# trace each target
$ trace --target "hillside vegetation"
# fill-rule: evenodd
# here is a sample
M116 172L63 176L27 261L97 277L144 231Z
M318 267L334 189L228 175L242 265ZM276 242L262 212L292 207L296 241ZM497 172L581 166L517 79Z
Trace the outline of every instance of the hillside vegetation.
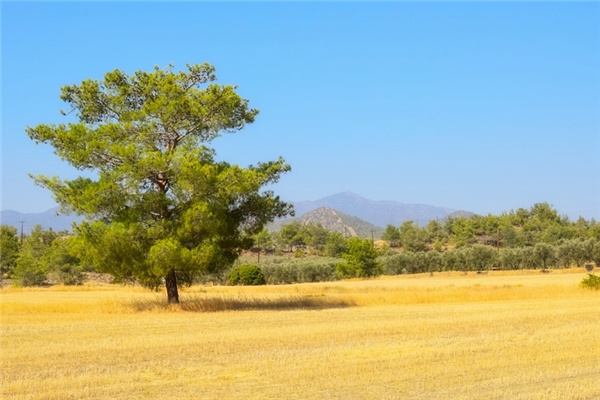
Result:
M375 270L388 275L449 271L476 271L484 273L490 270L511 270L535 268L545 272L556 268L585 267L592 269L600 264L600 223L583 219L571 221L545 203L539 203L528 209L521 209L497 215L450 218L442 222L432 221L421 228L411 221L406 221L399 226L388 225L377 242L372 232L351 228L351 218L334 210L323 208L309 214L311 218L289 222L281 226L278 231L264 230L253 237L254 247L233 265L259 263L268 283L284 283L330 281L349 276L344 271L342 258L350 256L348 242L352 234L361 235L377 248ZM4 277L13 278L13 283L26 286L57 282L65 284L81 284L85 279L84 272L94 272L94 268L79 257L81 246L76 237L45 230L38 225L21 245L15 228L2 225L2 270ZM197 278L196 282L226 283L228 269L219 273L207 273ZM329 229L321 223L328 223L343 227L343 231Z

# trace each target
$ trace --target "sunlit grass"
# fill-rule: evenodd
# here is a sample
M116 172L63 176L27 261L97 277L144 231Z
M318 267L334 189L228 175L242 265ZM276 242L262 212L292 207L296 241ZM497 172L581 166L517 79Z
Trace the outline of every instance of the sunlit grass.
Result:
M535 271L465 276L451 273L298 285L251 287L195 286L181 291L181 305L166 305L166 294L149 292L141 288L106 285L33 289L4 289L0 292L2 316L1 399L187 399L310 398L365 399L592 399L600 397L597 377L600 373L600 293L578 287L586 272L570 269L565 273L541 274Z

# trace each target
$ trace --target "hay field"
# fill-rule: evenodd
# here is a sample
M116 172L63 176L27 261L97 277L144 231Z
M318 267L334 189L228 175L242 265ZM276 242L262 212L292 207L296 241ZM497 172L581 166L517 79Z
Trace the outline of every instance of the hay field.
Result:
M95 284L74 288L2 289L1 399L465 399L600 399L600 292L579 288L579 283L586 275L582 270L572 269L543 275L536 271L492 272L487 276L450 274L387 277L371 280L282 286L242 287L196 286L181 292L182 305L166 306L166 295L148 292L140 288Z

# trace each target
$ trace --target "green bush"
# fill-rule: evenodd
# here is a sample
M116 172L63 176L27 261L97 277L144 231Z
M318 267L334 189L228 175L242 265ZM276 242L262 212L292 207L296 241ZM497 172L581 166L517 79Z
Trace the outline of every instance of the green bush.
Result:
M18 287L35 286L39 286L44 284L46 280L46 272L41 262L30 254L23 252L17 260L13 275L13 285Z
M317 257L305 257L300 259L278 258L274 258L267 261L262 266L262 270L268 284L284 284L314 282L324 282L337 280L336 269L336 263L340 260L335 258Z
M588 277L582 280L581 285L583 287L598 290L600 290L600 276L599 276L592 274L588 274Z
M348 240L348 251L342 255L345 261L337 264L337 273L340 278L365 277L372 277L382 275L384 266L377 261L377 251L370 240L353 237Z
M235 268L229 273L228 278L228 285L262 285L266 284L265 276L259 266L250 264L242 265Z

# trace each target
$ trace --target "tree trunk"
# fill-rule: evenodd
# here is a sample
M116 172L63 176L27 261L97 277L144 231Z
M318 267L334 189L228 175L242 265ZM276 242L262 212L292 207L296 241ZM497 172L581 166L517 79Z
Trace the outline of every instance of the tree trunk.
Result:
M168 304L178 304L179 300L177 284L177 279L175 271L171 270L167 275L165 279L166 287L168 298Z

